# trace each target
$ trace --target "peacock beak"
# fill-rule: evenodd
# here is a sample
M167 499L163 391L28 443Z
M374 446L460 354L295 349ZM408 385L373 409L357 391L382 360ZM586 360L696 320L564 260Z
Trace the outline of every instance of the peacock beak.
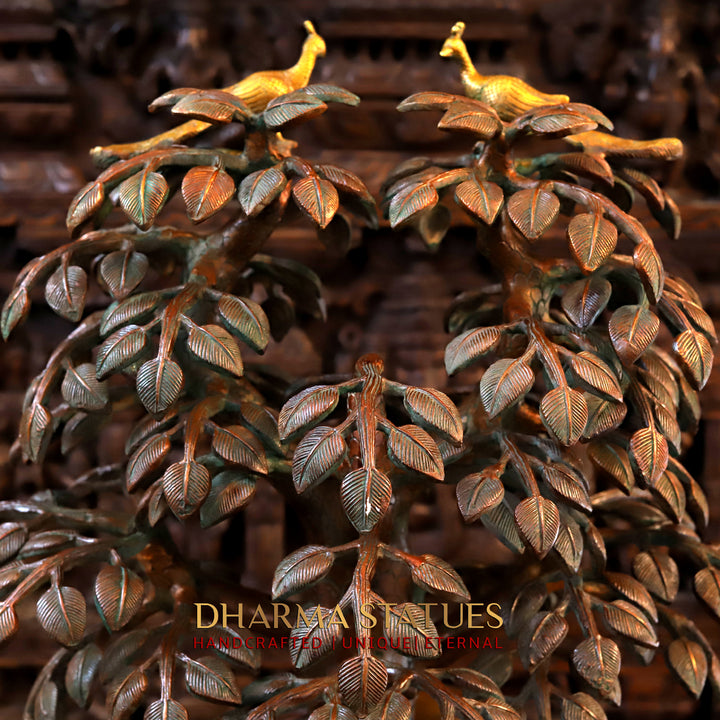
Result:
M452 49L444 46L438 54L442 57L450 57L452 54Z

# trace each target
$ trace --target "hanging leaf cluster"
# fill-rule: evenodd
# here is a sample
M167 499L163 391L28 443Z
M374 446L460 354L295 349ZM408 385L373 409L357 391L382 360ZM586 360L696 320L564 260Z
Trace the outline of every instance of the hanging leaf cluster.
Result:
M679 158L683 146L673 138L639 142L612 136L612 123L593 107L576 103L538 107L504 121L493 108L472 98L423 91L401 102L399 111L438 110L444 113L437 127L471 136L476 145L469 156L437 165L427 158L403 162L385 183L385 211L392 227L413 226L431 247L439 244L453 217L442 201L452 198L477 227L479 248L488 258L502 285L461 295L447 314L449 330L457 336L446 347L445 362L449 375L473 368L480 381L476 393L463 404L467 443L475 450L454 468L459 509L467 522L478 522L518 556L529 550L541 565L540 577L514 591L508 626L526 670L533 674L565 646L572 610L585 637L568 658L577 674L598 697L620 704L620 643L637 650L648 663L658 646L659 622L676 638L668 648L667 664L691 693L698 697L718 657L698 628L673 608L680 573L675 558L692 557L697 595L717 611L712 588L718 556L699 534L708 521L708 504L701 488L679 461L688 436L696 431L700 415L697 393L707 382L718 337L695 291L682 280L666 274L648 231L629 211L637 194L671 239L678 239L681 223L674 201L638 163ZM605 542L629 522L635 529L631 543L640 547L629 568L609 560ZM586 693L563 698L562 717L605 717L599 705ZM530 157L521 156L521 139L564 141L569 148ZM563 228L567 241L567 254L549 259L537 250L545 238L557 237ZM550 697L550 683L538 674L539 692ZM565 585L561 595L548 591L554 578Z

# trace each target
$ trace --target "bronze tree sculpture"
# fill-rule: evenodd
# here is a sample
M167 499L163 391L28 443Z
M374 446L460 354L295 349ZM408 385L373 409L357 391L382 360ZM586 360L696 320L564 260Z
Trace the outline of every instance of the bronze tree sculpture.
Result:
M696 697L708 681L720 690L720 663L708 640L673 604L683 566L691 570L697 595L720 616L720 555L697 534L708 519L703 490L677 459L700 420L697 393L711 372L714 329L690 285L665 273L649 233L629 211L637 192L669 235L676 238L681 226L673 201L635 161L677 158L682 148L677 140L633 141L612 137L610 121L595 108L540 93L514 77L477 78L475 97L423 91L402 102L399 111L443 111L439 128L471 136L471 152L455 161L410 160L387 178L384 209L392 227L411 226L435 249L451 227L450 198L469 215L500 284L466 294L449 309L446 366L450 375L485 363L477 392L453 401L439 389L411 387L385 377L382 357L359 357L353 377L292 391L237 344L259 351L286 332L297 312L322 315L321 284L309 268L260 252L275 229L300 213L314 223L323 242L347 246L350 212L374 227L375 204L361 180L342 168L302 160L278 132L319 115L333 102L355 105L359 98L333 85L305 85L310 73L255 105L231 91L179 89L153 102L192 122L140 144L93 151L109 167L75 196L67 225L78 238L26 266L2 311L3 337L28 315L32 290L44 283L47 304L79 327L60 344L27 392L16 453L33 462L94 440L99 426L119 412L136 413L124 464L96 468L66 485L0 504L0 638L17 632L19 602L33 597L41 626L62 646L39 675L25 709L28 718L52 718L104 695L109 718L185 718L187 693L223 704L228 718L411 718L421 697L430 698L440 718L519 719L531 706L539 717L578 720L606 717L598 699L620 703L620 642L648 660L659 646L658 627L666 628L668 664ZM195 628L193 603L226 601L230 590L184 557L175 540L197 515L203 528L225 520L250 503L258 482L270 482L304 518L308 544L294 549L277 567L270 597L233 586L233 600L268 608L270 602L300 601L287 649L294 673L271 671L240 628ZM435 555L414 554L408 543L408 514L429 486L443 481L455 484L459 509L467 522L479 522L513 552L503 570L513 579L496 598L503 615L489 613L514 641L490 663L443 663L438 626L472 597L459 570ZM178 188L193 223L221 217L222 226L205 234L155 225L163 206ZM241 149L174 146L213 125L234 122L244 127ZM89 267L112 303L106 309L84 314ZM443 49L474 80L458 22ZM548 258L544 235L563 218L569 251ZM90 222L100 228L117 205L132 223L80 233ZM210 655L194 652L192 636L216 635ZM323 40L308 23L308 53L323 54ZM564 660L573 687L549 670L555 657ZM85 594L92 594L98 615L87 612ZM460 632L478 634L468 621Z

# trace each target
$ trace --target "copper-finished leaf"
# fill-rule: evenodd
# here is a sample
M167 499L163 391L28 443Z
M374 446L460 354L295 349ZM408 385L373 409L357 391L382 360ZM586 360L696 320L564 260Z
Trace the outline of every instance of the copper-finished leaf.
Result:
M591 326L606 306L611 295L612 285L604 278L594 275L584 280L577 281L569 285L563 294L561 302L563 309L568 317L578 328L585 329Z
M633 558L633 573L653 595L666 602L672 602L677 594L679 587L679 572L676 563L668 554L655 550L649 552L640 552Z
M601 705L591 696L586 693L579 692L563 699L561 714L561 720L607 720L607 717Z
M15 522L5 522L0 525L0 563L4 562L16 554L25 542L28 534L26 526L23 524Z
M295 182L292 188L292 193L298 205L310 218L316 224L322 228L326 228L339 208L339 197L335 186L330 182L313 175L301 179Z
M339 191L342 191L358 197L370 204L374 205L374 199L364 183L357 175L343 168L332 165L324 164L314 166L316 171L323 177L333 183Z
M116 251L104 256L100 263L98 273L102 282L108 290L113 299L120 300L124 298L138 286L145 276L149 265L147 257L143 253L132 251Z
M412 420L426 429L435 431L445 438L456 443L461 443L463 434L462 421L455 406L448 396L441 392L432 388L425 388L409 387L404 398L404 404Z
M687 329L676 337L673 347L689 379L695 388L702 389L706 384L712 370L713 360L713 352L709 341L703 334L692 329Z
M97 379L95 365L91 363L85 363L76 367L69 364L61 386L61 392L64 400L72 407L92 411L102 410L107 404L109 399L106 385Z
M669 194L663 191L662 193L664 200L664 206L661 210L655 203L650 204L649 208L653 216L668 235L670 239L675 240L679 239L682 223L682 219L677 205Z
M634 477L629 457L625 449L618 445L602 440L591 442L588 448L588 453L593 464L605 474L624 492L629 493L634 484Z
M534 114L528 126L537 133L556 137L593 130L598 126L595 122L580 113L563 110L549 108L545 110L540 110Z
M617 242L618 233L615 225L598 214L594 213L583 213L573 217L568 226L567 232L573 257L584 272L592 272L602 265L610 256L614 250Z
M118 331L105 340L98 350L95 368L95 375L98 380L102 381L115 372L124 368L136 361L146 347L147 337L144 329L136 325L128 325Z
M623 573L606 572L605 578L610 586L623 596L642 609L654 622L658 622L658 614L656 606L650 594L643 584L631 576Z
M333 646L342 636L342 626L336 623L330 623L333 612L330 608L315 606L311 613L306 613L308 622L298 613L297 625L290 631L290 656L293 663L298 669L306 667L331 650ZM329 718L329 720L341 720L342 714ZM345 707L345 712L354 718L354 714Z
M427 91L413 94L402 101L397 107L398 111L403 112L421 110L446 110L452 102L457 101L459 96L452 94L434 91Z
M18 628L18 620L17 615L13 606L9 605L3 608L0 612L0 643L5 641L15 634Z
M256 485L253 477L231 470L218 473L212 480L211 490L201 508L200 515L202 528L209 527L231 516L248 503L255 493Z
M133 669L113 686L107 696L107 706L111 720L128 720L140 703L148 689L148 677L142 669Z
M697 594L707 605L710 610L720 619L720 571L716 568L711 566L702 569L694 576L694 587Z
M702 646L695 642L683 637L675 640L668 647L667 652L668 664L678 678L695 698L699 698L707 680L708 666L707 657Z
M460 99L452 102L438 124L439 129L467 131L483 139L490 139L499 133L502 128L502 124L494 110L476 102Z
M666 470L669 457L669 452L666 439L652 427L642 428L634 433L631 438L629 448L631 457L647 484L654 485Z
M452 374L472 364L475 360L495 348L501 337L501 332L497 327L491 326L482 328L475 328L467 331L455 338L447 345L445 353L445 366L448 374Z
M713 321L707 312L703 309L701 305L690 300L682 300L679 304L685 314L698 331L699 330L710 341L711 345L716 345L718 340Z
M327 109L327 105L320 99L305 93L301 90L282 95L269 102L263 113L264 121L267 127L277 129L313 118L321 114Z
M607 401L593 395L589 395L586 399L588 410L588 419L586 428L583 434L584 438L588 439L592 438L619 427L627 414L627 406L623 403Z
M610 639L597 635L583 640L573 651L573 663L579 673L587 682L604 696L618 704L620 700L620 692L617 680L620 671L621 657L617 644Z
M210 476L206 467L196 462L185 460L169 466L162 478L162 486L164 495L169 507L176 516L181 519L188 517L195 512L208 495L211 485Z
M504 202L504 195L502 189L497 184L487 181L472 179L458 184L455 191L456 202L469 213L489 225L493 223Z
M684 490L680 481L674 473L666 470L661 476L654 485L650 488L652 495L656 498L658 506L676 523L681 523L685 510L685 505L686 499Z
M168 357L159 357L146 362L139 369L136 380L136 385L139 398L149 413L158 414L165 412L178 398L183 388L184 380L180 366Z
M494 417L519 399L530 390L535 380L535 376L531 368L521 360L501 359L492 364L483 374L480 384L480 393L483 404L490 416Z
M570 153L564 153L556 156L553 163L556 168L568 170L571 173L590 178L592 180L599 180L611 184L613 183L613 173L612 169L605 159L600 155L591 155L572 152Z
M120 675L123 671L127 671L128 666L138 657L149 637L149 632L147 628L141 628L124 632L112 640L105 649L100 668L99 681L104 684L108 683L111 679Z
M564 639L568 631L568 622L564 617L554 612L546 612L537 614L528 625L521 631L518 642L518 648L524 663L529 669L533 669L536 665L550 657Z
M72 231L92 216L101 206L105 198L104 188L102 183L97 180L89 183L79 190L71 202L66 217L66 225L69 230Z
M507 201L507 211L512 221L521 233L529 240L534 240L538 238L550 227L557 217L560 209L560 202L555 194L538 185L534 188L524 189L513 194Z
M232 463L236 463L261 474L267 474L268 466L265 451L257 437L248 429L238 424L225 427L215 426L212 441L212 448L218 455Z
M227 646L225 643L216 641L216 646L215 651L231 659L235 662L253 671L259 671L261 663L261 655L260 651L253 647L247 648L247 639L251 636L251 632L240 629L235 629L231 627L220 628L216 625L213 631L217 633L221 640L227 640Z
M160 293L154 291L131 296L120 302L110 305L103 315L100 328L100 334L105 335L113 331L131 321L137 322L146 317L157 307L162 297Z
M425 658L438 657L441 652L440 643L436 627L426 614L423 608L413 603L408 602L398 604L385 609L386 619L384 631L389 641L398 646L401 653L412 656Z
M216 657L208 656L193 660L189 658L185 658L185 682L188 690L195 695L212 700L229 703L237 704L241 702L240 690L237 685L233 672L226 662Z
M597 394L606 399L622 402L623 394L618 378L613 369L595 353L588 351L583 351L572 356L570 363L570 367L582 386L591 392Z
M560 529L553 549L557 553L564 564L571 573L575 574L578 572L582 558L584 549L583 536L579 526L571 517L566 516L565 521L561 523Z
M38 599L36 609L38 620L45 631L56 641L67 646L74 646L81 642L84 636L87 613L85 600L81 592L74 588L66 586L61 587L53 585Z
M428 248L436 249L442 241L451 225L451 214L448 208L443 205L437 205L426 212L421 213L417 218L415 225L416 229Z
M308 433L298 445L293 456L292 469L292 476L298 494L318 484L335 472L346 456L347 452L347 447L341 434L331 427L325 426L318 426Z
M137 450L129 460L126 471L126 483L128 491L132 492L143 480L160 467L170 450L172 445L169 438L165 433L149 437Z
M147 708L142 720L188 720L188 714L186 709L177 701L171 698L154 700Z
M278 431L278 420L277 413L267 407L250 402L241 402L241 408L242 420L244 424L248 426L254 434L258 436L264 444L278 454L283 454Z
M153 171L148 167L123 181L117 189L120 206L130 220L143 230L149 229L168 198L169 190L168 183L162 174Z
M588 420L588 408L584 397L581 392L572 389L565 385L553 389L543 397L540 406L540 415L545 426L558 441L567 446L575 444L583 434Z
M367 714L381 699L387 686L388 674L385 665L378 659L371 655L360 655L346 660L340 667L338 673L338 687L346 704L361 715Z
M519 532L527 544L542 558L551 550L558 536L560 525L560 519L557 506L551 501L541 496L532 496L521 501L515 509L515 519Z
M629 167L624 167L618 174L631 185L635 189L642 194L649 204L654 206L658 209L663 209L665 202L665 198L662 190L656 181L651 177L640 171L635 168Z
M413 707L411 702L403 695L399 692L391 691L386 693L382 699L376 706L367 716L367 720L411 720ZM321 720L331 720L329 717ZM338 720L346 720L343 718L338 718Z
M465 585L460 577L450 564L440 558L425 553L421 558L421 562L410 566L412 579L415 584L430 592L438 592L452 597L459 602L469 601L470 595Z
M82 708L86 708L89 704L91 687L96 676L102 657L102 653L95 643L89 643L74 654L68 663L65 675L65 687L69 696Z
M515 553L519 554L524 552L526 546L518 531L517 526L512 508L507 499L507 493L505 498L502 502L481 514L480 519L484 526L494 533L497 538L507 547Z
M188 331L187 344L188 349L198 358L215 367L237 376L243 376L243 364L239 348L236 341L229 332L222 327L214 324L200 326L192 323Z
M77 533L70 530L49 530L30 534L29 538L23 546L19 554L19 558L23 560L36 559L49 556L71 547L76 544Z
M497 473L494 466L490 466L490 473L488 467L480 473L475 473L467 476L460 481L456 487L456 491L459 508L466 522L473 522L485 512L497 506L502 502L504 495L504 486Z
M182 183L181 192L186 205L188 216L195 223L204 221L219 211L232 197L235 191L235 184L231 176L220 167L206 166L197 166L190 169L185 176Z
M278 167L275 166L252 173L243 179L239 187L238 196L243 211L250 217L259 213L278 197L287 184L287 178Z
M420 473L436 480L442 480L444 476L444 468L442 459L436 443L430 435L423 429L414 425L407 425L391 428L388 435L387 447L388 457L393 463L400 468Z
M286 440L303 431L310 425L323 419L335 409L339 400L340 394L337 388L327 385L321 385L308 388L299 393L286 402L280 412L278 427L281 440Z
M144 588L142 579L135 573L123 565L105 565L97 575L94 586L94 595L95 603L101 618L110 631L117 631L128 623L134 616L142 604Z
M550 465L544 464L542 470L545 481L555 494L574 507L587 512L591 511L591 502L587 488L581 476L572 472L570 468L558 463Z
M272 586L272 594L273 600L287 597L314 584L327 575L334 563L334 554L326 547L314 545L310 545L299 549L284 558L278 565L275 571Z
M228 123L234 120L242 122L250 116L251 110L240 98L226 91L214 89L192 89L180 88L168 92L153 101L148 108L152 113L159 108L172 105L172 113L183 116L190 117L211 123Z
M631 365L638 359L653 342L658 332L660 325L659 319L646 307L639 305L627 305L616 309L609 321L609 331L611 340L616 352L624 364Z
M45 299L49 306L59 315L72 322L77 322L83 313L87 291L87 276L84 270L78 266L61 266L52 273L45 286Z
M662 262L653 244L650 240L645 240L636 245L633 253L634 265L642 282L649 300L651 303L656 304L659 300L663 291L665 275Z
M464 667L447 666L441 670L443 679L450 680L452 683L470 691L471 695L487 699L502 700L504 696L501 689L493 679L486 674L481 673L473 669ZM438 673L438 670L429 670L433 674ZM392 720L391 717L386 720Z
M645 615L636 605L621 599L603 605L603 614L608 627L620 634L645 647L658 647L658 642L657 634L653 626Z
M439 197L436 189L431 184L425 183L412 185L394 195L390 204L388 212L391 227L395 228L408 221L420 213L433 207L438 203Z
M327 703L317 708L308 716L307 720L357 720L357 715L351 710L343 705L335 703ZM366 716L370 719L373 714Z
M7 340L10 334L17 325L27 317L31 306L29 296L27 290L24 285L20 284L13 289L3 305L2 312L0 319L0 326L3 340Z
M376 468L360 468L349 473L343 478L340 491L342 504L346 514L356 529L360 532L369 532L384 515L389 506L392 495L392 484L386 475Z
M268 320L260 305L249 299L237 297L224 293L218 303L218 310L223 321L228 329L243 340L248 346L259 352L264 351L270 339L270 328Z

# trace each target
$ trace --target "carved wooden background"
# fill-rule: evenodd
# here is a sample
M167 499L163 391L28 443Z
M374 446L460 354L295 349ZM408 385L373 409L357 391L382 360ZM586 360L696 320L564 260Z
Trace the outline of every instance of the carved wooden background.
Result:
M86 151L94 145L130 141L161 131L167 119L147 115L147 103L173 86L222 87L255 70L292 65L303 38L302 19L311 18L327 41L328 56L319 61L314 79L344 86L364 98L359 110L336 110L296 134L306 157L339 163L359 174L375 192L389 170L404 156L451 152L448 141L421 112L399 115L394 108L404 96L421 89L461 91L456 69L437 56L441 44L454 20L465 19L468 48L480 73L515 73L549 92L567 92L573 100L593 103L614 120L618 133L629 137L680 136L686 144L686 157L658 179L671 189L683 215L684 231L677 246L655 237L668 268L697 282L707 310L720 319L720 4L701 0L454 0L286 0L0 0L0 293L5 297L18 270L31 258L65 241L64 217L69 199L94 172ZM278 237L284 256L299 258L319 272L326 286L327 322L307 317L304 332L293 331L265 357L294 375L348 372L363 351L381 351L394 378L416 385L448 385L443 366L445 310L456 293L476 285L486 270L474 255L472 232L460 233L435 256L424 251L418 237L381 231L357 244L347 257L329 256L306 230L299 228ZM69 326L40 306L0 356L0 459L6 459L14 435L24 388ZM245 582L264 589L284 552L283 537L292 531L279 501L269 492L232 532L245 537L246 557L236 565ZM708 691L698 708L657 662L650 673L631 666L622 679L625 701L620 718L710 717ZM710 541L720 542L720 372L716 372L703 394L704 421L686 465L702 476L711 506ZM438 497L439 512L419 508L413 519L418 545L463 560L474 534L461 524L452 493ZM17 643L0 654L0 706L4 717L20 717L20 704L36 666L52 648L39 638L33 647ZM113 461L122 451L123 426L109 426L95 458L72 453L63 467L2 469L0 491L6 497L18 489L31 490L45 474L78 473L92 461ZM221 553L218 537L207 533L193 552ZM165 222L180 221L169 212Z

